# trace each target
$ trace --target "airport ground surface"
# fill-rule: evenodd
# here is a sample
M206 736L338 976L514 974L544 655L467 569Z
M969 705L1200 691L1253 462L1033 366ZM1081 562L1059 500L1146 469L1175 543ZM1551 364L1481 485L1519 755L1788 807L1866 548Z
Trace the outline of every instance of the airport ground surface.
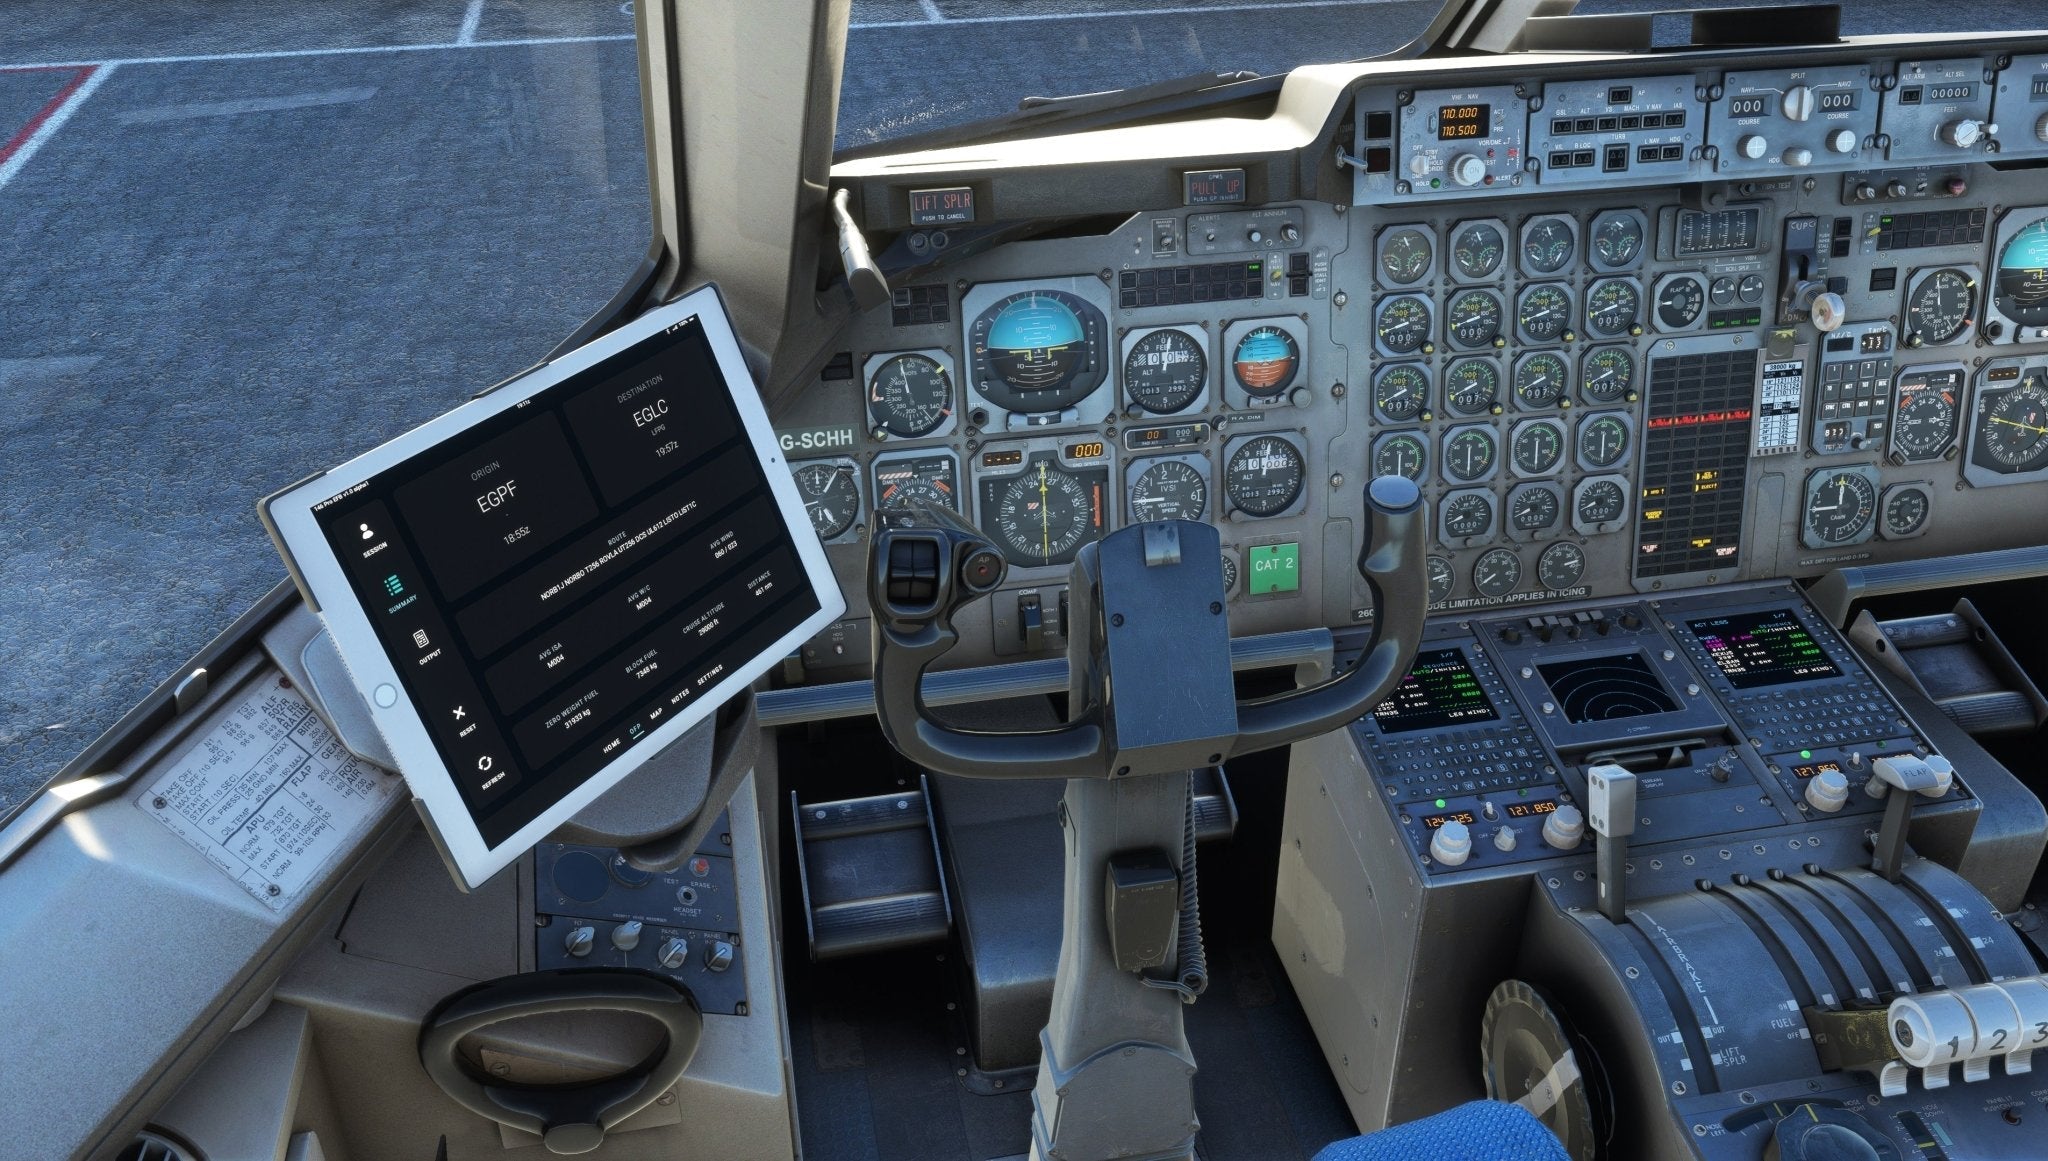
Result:
M643 253L649 226L630 5L614 0L350 0L312 5L176 0L101 3L12 0L0 38L0 812L20 801L274 584L284 572L253 514L257 498L385 440L532 362L608 298ZM1271 71L1393 50L1422 27L1437 5L1413 0L854 0L839 131L842 146L1002 113L1023 96L1097 91L1215 70ZM1858 33L2009 28L2047 24L2031 0L1936 7L1913 0L1846 0L1845 30ZM1598 0L1601 10L1683 7L1637 0Z

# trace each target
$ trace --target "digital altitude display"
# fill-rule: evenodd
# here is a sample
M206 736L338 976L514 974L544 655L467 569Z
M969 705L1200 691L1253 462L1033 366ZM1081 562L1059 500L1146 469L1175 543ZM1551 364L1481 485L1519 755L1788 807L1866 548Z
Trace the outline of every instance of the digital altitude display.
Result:
M1467 103L1441 106L1437 112L1437 129L1439 140L1447 141L1483 138L1490 134L1492 119L1492 106L1488 104L1475 104Z
M1455 648L1419 653L1413 667L1394 692L1371 713L1381 733L1391 734L1471 722L1496 720L1498 715L1461 650Z
M1688 627L1726 679L1738 690L1840 676L1841 672L1791 609L1761 611L1687 621Z

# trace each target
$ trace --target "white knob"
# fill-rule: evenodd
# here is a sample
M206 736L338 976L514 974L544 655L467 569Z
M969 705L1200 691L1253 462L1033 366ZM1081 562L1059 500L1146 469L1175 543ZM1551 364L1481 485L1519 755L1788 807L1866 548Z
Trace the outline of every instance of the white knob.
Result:
M1516 849L1518 840L1514 828L1510 826L1503 826L1496 831L1493 842L1496 849L1502 852L1510 852Z
M1789 166L1796 167L1802 167L1809 166L1813 160L1813 153L1809 148L1794 146L1786 149L1781 156L1784 163Z
M1848 780L1840 770L1826 770L1816 775L1809 780L1804 793L1805 800L1813 809L1826 813L1838 812L1848 802Z
M1479 184L1486 178L1486 166L1484 160L1475 154L1459 154L1451 163L1449 173L1453 181L1460 186L1471 187Z
M1935 784L1920 791L1923 796L1937 798L1944 796L1952 786L1954 775L1954 767L1948 759L1939 755L1930 755L1923 761L1934 772L1937 780Z
M1858 135L1851 129L1843 128L1830 133L1826 139L1826 147L1832 152L1840 154L1854 153L1859 144Z
M1815 295L1810 311L1810 317L1816 329L1824 333L1830 333L1841 325L1846 316L1846 305L1842 295L1831 291Z
M2034 132L2038 141L2048 143L2048 113L2044 113L2037 120L2034 127Z
M1768 141L1761 134L1750 134L1742 136L1737 142L1736 148L1739 155L1745 159L1758 160L1764 157L1768 149Z
M1576 807L1565 803L1549 816L1542 829L1542 837L1551 847L1562 850L1570 850L1579 845L1585 830L1584 816Z
M595 935L594 928L585 925L573 928L565 937L564 946L569 955L577 957L588 956L594 945Z
M722 972L730 968L735 957L735 948L729 941L717 940L705 951L705 965L711 972Z
M616 927L612 930L610 938L612 945L620 951L631 951L639 945L643 928L642 922L635 920L631 920Z
M1813 114L1816 107L1816 99L1811 89L1805 85L1792 86L1785 92L1781 101L1782 113L1786 119L1796 122L1807 121Z
M1469 859L1472 848L1469 830L1465 824L1454 820L1446 822L1435 831L1430 842L1430 854L1435 861L1447 866L1460 866Z
M1984 122L1969 118L1963 118L1948 122L1941 127L1939 135L1942 140L1955 147L1965 149L1974 148L1984 137L1987 127Z
M670 938L660 945L657 951L657 960L662 967L672 970L680 968L687 962L688 946L684 939L678 938Z

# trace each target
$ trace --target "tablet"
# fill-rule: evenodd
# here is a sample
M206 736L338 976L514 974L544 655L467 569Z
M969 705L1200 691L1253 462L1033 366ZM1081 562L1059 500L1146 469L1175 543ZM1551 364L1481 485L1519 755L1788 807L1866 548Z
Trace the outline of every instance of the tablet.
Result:
M775 438L716 287L702 288L379 447L263 500L258 509L308 605L321 615L458 881L481 884L845 612L844 603Z

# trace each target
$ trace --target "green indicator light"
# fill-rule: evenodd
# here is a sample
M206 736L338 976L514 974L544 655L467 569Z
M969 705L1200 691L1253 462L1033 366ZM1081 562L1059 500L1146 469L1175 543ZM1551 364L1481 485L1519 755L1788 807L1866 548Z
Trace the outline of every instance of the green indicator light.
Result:
M1432 189L1441 188L1441 179L1432 179L1430 184Z
M1447 805L1447 800L1440 798L1435 800L1435 807L1439 809L1445 808Z
M1802 759L1811 759L1813 753L1809 750L1803 750L1799 753Z

